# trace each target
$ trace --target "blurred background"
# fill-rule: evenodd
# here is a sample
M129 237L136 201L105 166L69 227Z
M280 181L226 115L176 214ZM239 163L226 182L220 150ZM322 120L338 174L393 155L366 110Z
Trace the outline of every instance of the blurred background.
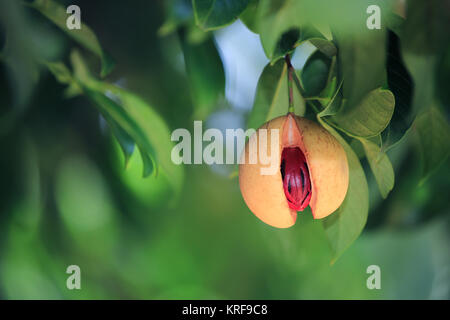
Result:
M5 29L13 33L9 43L12 53L0 62L0 298L5 299L450 299L449 159L429 179L420 184L422 166L413 129L401 142L387 152L396 174L395 186L386 200L382 200L366 161L362 161L369 182L370 210L367 224L362 234L334 264L330 266L330 250L320 221L313 221L309 210L300 214L294 227L282 231L265 225L248 210L241 196L237 179L228 177L235 168L201 165L184 166L185 176L181 194L175 206L169 204L174 196L166 180L142 176L142 160L135 150L125 171L120 148L97 111L83 95L68 99L64 95L65 87L34 61L41 59L66 61L74 44L62 31L39 13L15 1L2 0L0 16L0 50L5 44ZM103 47L117 63L107 80L138 94L163 117L171 131L177 128L193 129L194 111L179 36L176 32L161 36L161 27L166 20L168 1L58 1L66 6L73 3L81 7L81 20L93 29ZM258 78L268 61L257 35L239 21L212 33L225 71L225 91L214 112L205 117L206 126L220 129L245 127L246 118L252 107ZM68 290L66 269L70 264L81 267L81 290ZM368 265L378 265L381 269L381 290L369 290L366 286ZM294 66L300 69L314 49L306 43L297 49L293 58ZM99 62L93 57L91 62L99 70ZM444 79L442 94L449 88Z

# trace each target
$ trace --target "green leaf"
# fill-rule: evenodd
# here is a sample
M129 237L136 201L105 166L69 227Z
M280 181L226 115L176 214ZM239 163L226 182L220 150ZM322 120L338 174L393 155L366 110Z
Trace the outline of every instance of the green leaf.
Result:
M139 97L115 86L105 83L89 84L87 85L105 97L110 92L119 99L119 104L110 99L107 103L104 99L97 102L98 107L105 110L135 141L141 153L147 156L143 156L144 168L144 177L154 171L150 167L150 162L155 170L155 174L161 172L166 175L173 188L178 192L180 190L183 178L183 172L182 167L174 164L171 159L171 151L173 146L170 140L170 132L163 119L147 104ZM152 161L148 161L147 157Z
M330 57L336 55L336 49L335 45L320 33L311 23L315 20L308 17L308 13L315 10L315 4L301 1L291 0L280 1L262 0L259 3L258 8L256 28L260 34L263 47L266 54L272 64L287 54L292 52L298 45L305 41L309 41L321 51Z
M385 151L400 141L400 140L411 126L415 117L412 103L413 93L413 86L412 79L404 64L401 56L399 38L393 32L389 32L389 37L387 63L388 86L394 95L395 99L395 106L391 121L382 134L383 140L383 150Z
M247 7L241 14L239 17L241 21L245 24L248 29L255 33L258 33L257 22L257 12L259 1L260 0L250 0L250 1Z
M134 151L135 143L132 137L124 130L120 126L112 117L110 117L108 113L102 111L102 114L109 126L111 131L116 139L124 155L125 168L126 168L132 155ZM143 176L146 176L145 172Z
M331 79L327 84L326 86L321 92L319 97L324 98L329 98L330 100L333 99L333 98L340 89L342 86L342 81L341 83L338 87L337 84L337 79L335 76L331 78ZM328 103L325 104L328 105Z
M384 85L385 79L385 68L386 56L385 51L386 33L384 29L378 30L368 30L367 27L365 32L358 34L342 34L338 32L335 34L339 49L338 62L340 73L340 77L343 81L343 96L347 101L345 107L348 111L356 108L364 97L371 91Z
M253 107L249 117L247 127L256 129L269 120L279 116L286 115L288 111L289 103L288 92L287 69L286 63L282 59L272 66L269 64L265 67L258 81L256 95ZM294 98L293 96L295 113L300 116L304 114L305 110L303 99L298 91L293 87Z
M66 25L66 21L68 17L65 7L52 0L36 0L28 5L37 10L55 24L75 41L98 56L101 60L102 65L101 70L101 76L104 77L110 73L114 66L114 62L110 56L102 49L96 36L92 30L86 25L82 23L80 31L76 29L72 30L69 30Z
M180 37L185 60L186 70L189 80L195 110L194 117L196 118L203 119L213 111L217 105L218 99L225 94L225 77L223 65L215 44L213 38L209 38L201 43L195 44L189 43L186 38L186 34L184 30L180 30Z
M320 51L329 57L335 56L337 52L337 49L333 42L326 39L315 37L317 38L309 38L308 41L312 44Z
M335 130L319 117L317 117L319 121L341 144L346 152L349 166L349 185L346 196L341 206L331 215L323 219L323 226L332 251L332 258L331 263L333 264L339 257L358 237L362 231L366 223L367 219L369 206L368 199L369 198L367 181L362 167L357 156L352 149L347 143Z
M301 79L304 90L305 97L309 97L319 95L324 89L327 85L328 76L331 63L331 59L320 51L317 51L311 55L306 62L301 72Z
M403 47L408 51L415 54L422 55L434 54L441 49L445 49L445 44L449 43L450 37L448 30L448 22L450 18L450 14L447 1L435 0L424 1L420 0L408 0L406 19L403 26L402 39Z
M381 151L379 147L374 143L366 139L360 138L360 141L364 147L365 153L371 169L373 173L378 186L380 192L383 198L386 198L390 191L393 189L395 176L393 168L391 163L386 153Z
M370 0L347 0L343 1L327 0L280 0L276 1L270 0L261 0L258 5L257 24L257 29L260 34L264 50L269 59L273 63L283 55L290 52L280 52L277 48L281 39L285 36L288 31L302 30L306 26L315 26L320 30L331 29L339 34L339 39L356 44L360 42L370 42L380 34L384 34L385 30L368 30L366 23L366 8L374 2ZM368 62L374 66L369 70L380 72L383 68L379 69L385 62L378 63L377 58L379 54L384 52L384 39L379 40L370 49L376 49L362 52L360 60L366 55ZM326 54L332 57L336 52L333 44L324 37L319 37L317 41L310 41ZM316 38L313 36L304 36L300 32L298 42ZM385 3L377 3L381 8L383 17L385 12ZM363 96L369 91L380 85L376 85L367 89L361 96ZM375 82L379 79L375 77L371 80ZM364 69L371 66L363 64ZM347 53L354 50L344 49ZM368 83L368 79L361 79ZM289 46L284 48L290 50ZM375 76L371 71L371 76Z
M73 80L71 72L64 63L60 62L45 62L45 64L49 70L55 77L58 82L69 85L73 82Z
M154 158L150 157L147 153L143 148L139 148L139 150L143 163L143 176L145 177L151 175L152 173L156 173L154 174L157 175L157 167Z
M313 45L321 52L330 58L336 55L337 49L333 42L329 40L319 31L311 25L303 25L300 30L301 31L300 35L300 39L298 41L295 46L299 46L302 43L306 41L310 42Z
M144 166L143 176L147 176L152 172L165 175L174 190L176 196L180 192L183 180L183 168L173 163L171 159L171 152L173 145L170 139L170 132L163 119L147 104L139 97L113 85L101 82L102 83L89 83L85 89L87 93L94 101L98 108L109 114L128 134L136 143L142 155ZM111 93L118 98L119 103L117 103L106 96Z
M336 89L337 78L335 76L323 91L320 96L325 98L324 100L320 100L321 104L325 107L321 112L317 113L320 117L331 116L335 115L339 110L343 102L341 89L342 87L342 81ZM327 98L333 91L334 93L331 98Z
M257 22L256 27L260 34L262 45L267 56L272 63L274 63L283 56L293 51L300 38L301 12L297 10L297 5L296 1L279 1L273 2L269 0L261 0L258 7Z
M136 143L140 150L145 150L149 157L153 159L157 157L156 151L152 143L149 142L149 138L136 121L123 107L124 103L115 93L114 98L110 98L112 95L110 89L103 88L104 84L91 81L81 84L84 94L90 99L103 115L111 128L121 127ZM145 166L144 167L143 177L147 177L152 171ZM144 164L149 162L143 158ZM129 156L126 152L125 157Z
M447 51L441 53L440 57L438 57L436 65L436 72L435 70L436 78L436 87L435 92L437 97L440 101L441 105L445 105L450 106L450 90L448 90L448 85L450 82L450 42L449 42Z
M385 129L391 118L394 110L395 100L393 94L388 90L379 88L369 93L356 108L354 108L349 112L345 112L345 105L336 115L332 117L332 121L341 129L350 135L360 137L369 137L377 135Z
M48 62L44 61L43 63L47 68L51 72L58 82L68 85L64 93L64 98L71 98L82 94L82 89L74 79L73 79L71 71L68 69L66 65L61 62Z
M250 0L192 0L196 24L204 30L214 30L225 26L234 22L245 9L247 6Z
M435 105L433 105L428 109L417 117L414 123L414 127L418 135L420 148L422 154L423 164L422 183L436 170L444 163L448 156L450 151L450 130L449 125L445 117Z

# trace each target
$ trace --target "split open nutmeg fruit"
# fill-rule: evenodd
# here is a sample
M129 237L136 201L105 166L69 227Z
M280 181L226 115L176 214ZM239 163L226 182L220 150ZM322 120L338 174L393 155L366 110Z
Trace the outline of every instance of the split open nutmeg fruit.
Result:
M313 121L289 113L287 116L281 116L269 121L263 125L250 137L245 146L239 167L239 182L242 195L249 209L262 221L274 227L285 228L292 226L295 222L297 217L297 211L303 211L309 204L314 219L321 219L336 211L343 202L347 192L349 181L349 171L346 153L338 141L322 127ZM265 174L261 169L268 166L260 158L261 154L276 156L277 170L271 174ZM277 130L279 137L276 149L272 151L273 146L271 142L273 130ZM267 130L266 143L257 143L263 129ZM257 159L256 163L248 163L251 158ZM251 145L259 147L252 149Z

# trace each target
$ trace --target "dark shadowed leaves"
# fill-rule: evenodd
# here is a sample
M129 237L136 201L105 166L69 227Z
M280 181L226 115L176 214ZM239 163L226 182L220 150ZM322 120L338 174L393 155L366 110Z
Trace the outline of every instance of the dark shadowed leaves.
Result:
M450 130L449 125L445 117L438 108L437 106L433 105L418 116L414 123L414 127L418 135L422 158L423 160L423 165L422 182L426 180L434 171L438 169L440 165L445 162L450 152Z
M208 114L214 110L220 97L224 96L225 88L225 77L223 65L215 44L214 39L210 37L199 43L191 43L188 41L186 31L183 29L179 32L185 61L186 71L189 79L195 111L194 117L200 119L204 119Z
M323 91L321 92L320 97L321 98L320 102L324 109L318 113L318 116L323 117L328 116L332 116L339 112L339 110L343 102L342 94L341 90L342 86L342 82L337 86L337 79L335 76L327 85Z
M331 59L320 51L317 51L311 55L306 62L301 72L301 79L305 93L305 96L308 97L319 95L322 91L327 85L327 83L331 61Z
M13 107L7 115L3 113L0 119L0 132L6 130L14 121L19 113L23 111L31 96L38 80L39 72L38 63L35 61L40 58L41 54L33 44L33 38L31 32L33 26L29 24L27 18L22 9L20 1L2 1L0 4L0 56L1 72L6 71L9 88L5 88L11 100L7 103L2 99L0 102L3 103L2 107Z
M388 85L395 98L395 106L391 121L382 134L383 140L383 151L388 149L400 140L411 126L415 116L412 105L413 89L413 84L412 79L404 64L400 51L400 45L398 36L392 32L389 32L389 37L387 63L387 67Z

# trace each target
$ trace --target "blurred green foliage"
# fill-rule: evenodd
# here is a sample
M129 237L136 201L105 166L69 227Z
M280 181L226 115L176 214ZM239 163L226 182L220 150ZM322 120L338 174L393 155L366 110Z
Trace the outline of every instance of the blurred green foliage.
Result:
M192 1L143 1L124 2L39 0L33 5L24 5L18 1L3 0L0 7L0 299L334 299L450 299L449 201L447 194L450 172L448 136L449 99L446 80L450 72L448 16L443 8L449 1L408 1L406 20L391 14L387 20L392 31L358 32L360 24L365 24L367 1L344 0L330 7L328 1L246 1L227 7L228 1ZM317 120L339 137L352 163L351 198L324 223L313 220L309 209L299 215L295 226L284 231L267 226L252 215L242 199L237 182L204 165L174 167L167 157L171 149L169 133L178 127L192 129L192 122L225 107L227 69L212 30L233 23L241 13L244 23L259 34L268 63L261 75L253 109L245 116L251 127L282 113L287 100L286 66L280 58L287 53L298 54L306 40L317 49L300 72L295 94L296 112ZM82 8L83 37L74 37L65 29L62 8L74 3ZM66 289L66 267L73 264L81 266L81 290ZM373 264L381 266L382 290L368 290L366 268ZM369 115L377 120L371 132L355 132L355 123ZM395 96L395 108L387 102L376 108L376 101L389 99ZM372 92L389 94L367 104ZM396 8L396 1L381 1L384 14L390 4ZM425 19L422 12L432 12L436 19ZM113 71L110 56L117 62ZM53 7L59 19L49 12Z

